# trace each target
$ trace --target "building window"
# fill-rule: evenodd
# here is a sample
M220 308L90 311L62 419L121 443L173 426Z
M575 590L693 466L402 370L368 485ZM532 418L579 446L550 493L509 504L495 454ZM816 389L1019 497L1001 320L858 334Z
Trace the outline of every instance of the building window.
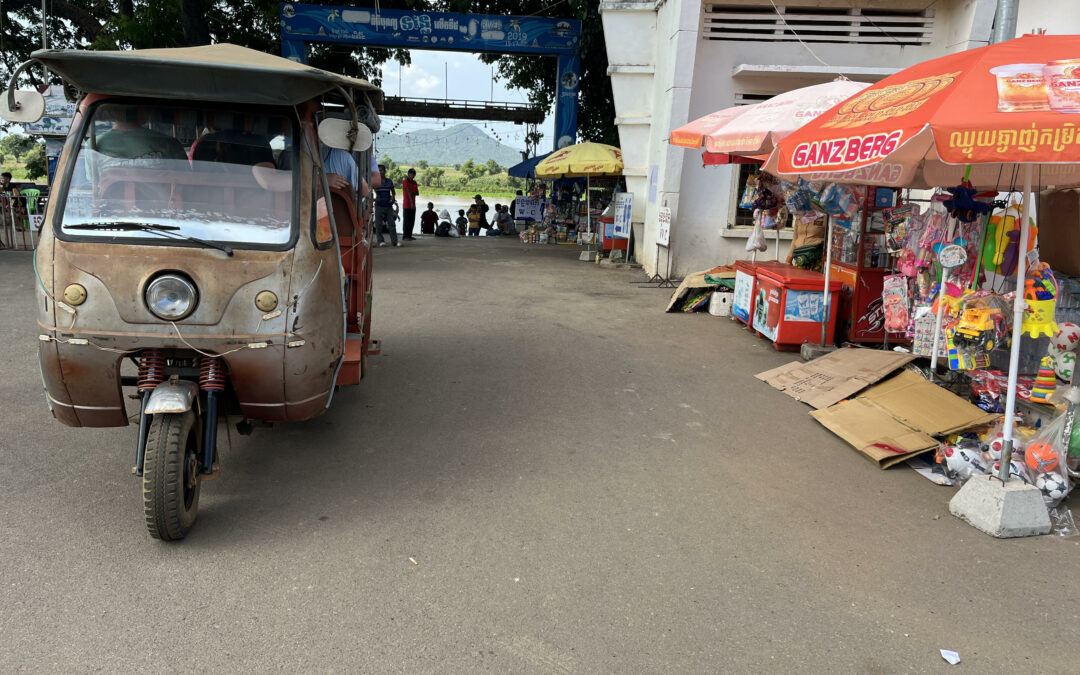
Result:
M702 37L707 40L740 41L796 42L800 39L805 42L863 44L894 44L902 46L917 46L932 42L934 23L934 9L914 10L879 8L837 8L810 6L777 5L776 11L770 4L753 6L741 5L706 4Z

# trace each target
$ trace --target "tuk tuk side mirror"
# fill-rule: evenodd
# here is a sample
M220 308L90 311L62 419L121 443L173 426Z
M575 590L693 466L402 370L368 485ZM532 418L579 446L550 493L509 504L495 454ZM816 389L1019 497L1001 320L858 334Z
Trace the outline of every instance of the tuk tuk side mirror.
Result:
M318 135L321 142L326 146L353 152L360 152L368 150L372 146L373 138L371 131L364 125L353 125L349 120L326 118L319 123L318 130ZM355 137L350 140L350 134L355 127Z
M31 60L23 63L13 72L5 94L0 99L0 117L5 121L13 123L31 123L36 122L44 116L45 108L45 100L43 95L35 90L15 90L20 74L35 63Z
M4 96L0 96L1 101L0 106L0 118L7 122L16 123L35 123L43 117L45 110L45 99L39 92L30 90L9 90Z

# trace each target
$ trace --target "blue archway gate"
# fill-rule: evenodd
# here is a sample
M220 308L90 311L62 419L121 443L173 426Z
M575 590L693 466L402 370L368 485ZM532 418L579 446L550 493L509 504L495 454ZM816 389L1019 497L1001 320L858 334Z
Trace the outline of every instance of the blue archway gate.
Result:
M283 57L306 63L308 44L314 42L340 43L367 46L553 56L557 58L557 92L555 104L554 150L576 142L580 69L580 21L567 19L448 13L284 3L280 6L282 50Z

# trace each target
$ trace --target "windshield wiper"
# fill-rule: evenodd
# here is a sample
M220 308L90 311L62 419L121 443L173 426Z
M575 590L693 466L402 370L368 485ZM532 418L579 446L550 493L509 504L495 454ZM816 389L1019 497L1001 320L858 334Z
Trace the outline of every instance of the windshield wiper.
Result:
M93 231L100 230L146 231L180 239L222 251L229 256L233 256L233 250L228 246L177 232L181 228L171 225L155 225L143 223L118 221L101 222L64 225L64 229L89 230Z

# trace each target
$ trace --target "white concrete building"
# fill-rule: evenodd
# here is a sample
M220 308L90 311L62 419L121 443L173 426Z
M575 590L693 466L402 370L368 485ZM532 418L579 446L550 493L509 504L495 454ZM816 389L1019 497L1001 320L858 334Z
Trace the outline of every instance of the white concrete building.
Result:
M636 257L649 272L665 272L666 257L656 246L657 211L666 205L672 212L670 251L673 274L678 275L747 257L748 213L737 209L739 166L702 167L701 152L668 145L670 130L717 110L833 79L839 72L856 81L874 82L902 68L939 56L987 44L991 37L997 0L717 0L601 0L601 10L628 191L634 192L633 222ZM1017 35L1042 27L1052 34L1080 33L1080 13L1071 10L1075 0L1020 0ZM781 257L787 254L789 231L781 234ZM772 233L768 233L771 250L758 256L772 258Z

